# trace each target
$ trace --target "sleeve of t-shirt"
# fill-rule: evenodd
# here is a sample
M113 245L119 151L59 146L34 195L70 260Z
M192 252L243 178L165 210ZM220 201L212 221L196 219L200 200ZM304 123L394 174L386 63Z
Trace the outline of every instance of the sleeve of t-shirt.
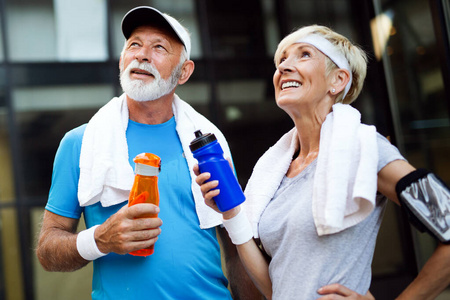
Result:
M393 145L385 137L378 133L377 134L378 156L379 156L378 163L377 172L378 172L389 163L396 160L406 160L400 153L398 149Z
M82 139L86 125L83 125L68 132L61 141L55 157L52 176L52 181L47 204L45 209L53 213L66 217L79 219L84 209L79 204L77 194L80 169L79 168L79 161Z

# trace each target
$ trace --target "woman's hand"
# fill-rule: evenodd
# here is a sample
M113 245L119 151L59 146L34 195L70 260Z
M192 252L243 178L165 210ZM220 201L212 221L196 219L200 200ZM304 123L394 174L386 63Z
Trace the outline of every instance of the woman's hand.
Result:
M196 183L199 185L203 196L205 200L205 204L213 209L218 212L221 213L216 204L213 198L219 195L220 191L219 189L215 189L218 185L218 181L216 180L205 182L211 177L210 173L206 172L201 174L199 169L198 164L196 164L193 169L194 173L197 175L196 179Z
M375 300L375 299L370 292L369 290L366 295L361 295L349 289L342 285L338 284L332 284L330 285L325 286L321 287L318 291L318 294L323 295L325 296L319 298L318 300L333 300L340 299L369 300Z
M193 168L195 175L197 175L196 182L200 187L202 194L205 200L205 204L213 209L217 212L223 214L223 219L229 219L237 215L240 210L240 206L236 207L224 212L221 212L213 198L219 195L221 190L215 189L219 184L217 180L206 182L211 176L209 172L201 173L200 172L199 168L197 163Z

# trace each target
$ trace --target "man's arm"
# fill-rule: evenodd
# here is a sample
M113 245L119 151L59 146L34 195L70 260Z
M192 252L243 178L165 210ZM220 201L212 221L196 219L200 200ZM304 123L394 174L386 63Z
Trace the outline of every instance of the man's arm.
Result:
M94 237L97 247L101 252L106 254L112 252L120 254L124 254L149 247L155 243L161 231L159 227L163 224L160 218L138 218L146 214L155 214L159 212L159 208L152 204L138 204L130 207L125 205L116 213L109 218L95 230ZM46 211L45 211L38 243L36 251L38 258L45 270L65 272L78 270L90 262L82 258L77 249L77 235L76 231L79 220L65 217Z
M39 260L44 269L48 271L56 271L65 272L77 270L88 264L88 261L84 260L79 254L76 247L76 240L77 236L76 231L79 221L78 219L74 219L61 216L45 210L36 253Z
M224 252L227 272L227 277L229 281L233 297L233 299L239 300L240 299L244 300L263 299L263 297L255 286L245 270L243 265L240 259L235 245L233 245L225 229L219 226L217 230L221 241L222 248Z

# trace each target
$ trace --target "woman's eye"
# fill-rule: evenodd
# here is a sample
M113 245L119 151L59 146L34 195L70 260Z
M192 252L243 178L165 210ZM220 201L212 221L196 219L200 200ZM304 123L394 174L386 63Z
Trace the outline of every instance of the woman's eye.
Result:
M279 64L283 63L286 59L287 58L281 58L279 62Z
M304 51L301 56L302 57L310 57L311 56L309 52L305 51Z

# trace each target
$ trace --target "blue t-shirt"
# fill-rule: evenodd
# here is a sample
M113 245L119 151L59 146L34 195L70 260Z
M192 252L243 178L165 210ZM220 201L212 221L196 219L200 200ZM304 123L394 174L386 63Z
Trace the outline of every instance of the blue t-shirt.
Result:
M221 265L220 248L217 240L215 228L200 229L191 188L191 180L188 167L176 129L175 118L165 123L156 125L139 124L130 120L126 134L130 164L134 168L133 158L138 154L145 152L158 155L161 159L161 171L158 177L158 185L160 196L160 210L159 217L163 220L162 232L155 245L155 252L151 256L143 257L111 253L94 261L93 289L92 299L232 299L227 288L228 282L222 271ZM77 197L77 190L79 175L79 161L82 139L86 125L83 125L67 133L62 140L55 159L52 184L46 209L56 214L72 218L79 218L83 212L87 228L102 223L111 215L118 211L126 202L110 207L102 207L100 203L80 208Z

